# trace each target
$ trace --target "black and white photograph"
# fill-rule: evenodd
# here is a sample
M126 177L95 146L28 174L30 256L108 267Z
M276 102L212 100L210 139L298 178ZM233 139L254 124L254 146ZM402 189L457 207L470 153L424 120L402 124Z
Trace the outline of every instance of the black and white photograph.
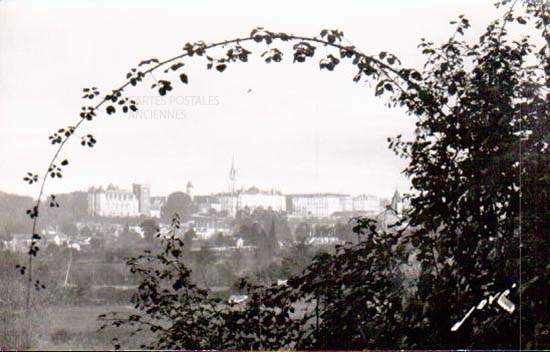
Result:
M0 350L285 350L300 351L411 350L550 350L550 0L349 0L345 1L239 0L0 0Z

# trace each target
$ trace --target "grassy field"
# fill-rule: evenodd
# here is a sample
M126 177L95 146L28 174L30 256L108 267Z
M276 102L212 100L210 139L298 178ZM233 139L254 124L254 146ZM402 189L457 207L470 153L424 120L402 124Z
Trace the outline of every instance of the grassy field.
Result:
M63 306L46 308L37 313L35 321L35 330L33 334L32 350L97 350L114 349L111 340L114 337L119 337L124 348L133 349L139 349L141 344L145 342L143 336L136 336L128 340L129 330L125 328L109 328L100 332L97 331L101 324L97 319L97 315L113 311L130 313L134 311L131 307L119 305L120 306Z

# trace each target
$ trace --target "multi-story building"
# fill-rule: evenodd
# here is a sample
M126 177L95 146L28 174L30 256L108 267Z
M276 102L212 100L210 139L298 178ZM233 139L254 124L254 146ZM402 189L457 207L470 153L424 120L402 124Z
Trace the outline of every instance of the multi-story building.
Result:
M230 216L234 217L236 214L238 207L238 195L234 193L220 193L213 196L216 197L218 202L220 206L220 211L225 211Z
M116 217L138 217L141 215L147 216L160 217L160 208L166 200L166 197L151 197L151 185L139 184L132 184L132 191L122 189L111 184L107 188L99 187L90 187L88 190L88 213L93 216Z
M248 208L252 210L258 208L271 209L275 211L286 211L286 200L284 195L280 192L274 190L268 191L264 191L254 187L247 190L237 189L237 176L238 172L233 161L228 175L228 192L215 194L206 196L195 196L195 203L200 213L207 213L212 209L219 211L225 211L230 216L234 217L239 209Z
M221 204L219 198L215 195L199 195L194 197L193 201L196 207L197 212L203 214L210 213L211 209L217 212L221 212Z
M286 211L286 200L284 195L280 192L274 190L268 191L262 191L255 187L245 190L241 190L234 193L220 193L208 196L198 196L195 198L200 212L207 213L210 209L214 209L218 211L225 211L230 216L235 216L238 210L247 208L251 210L258 208L270 209L281 212Z
M286 199L284 195L280 192L275 190L267 191L263 191L255 187L253 187L245 191L242 191L237 194L238 198L238 207L242 209L247 207L251 209L259 208L261 207L265 209L271 209L275 211L283 212L286 211Z
M279 190L264 191L254 186L246 190L237 188L237 177L238 173L233 160L228 175L228 192L216 194L193 196L193 183L188 181L186 185L186 193L192 198L196 211L201 214L207 214L214 210L218 212L225 212L229 216L234 217L239 210L247 208L251 210L259 208L270 209L280 212L288 212L291 216L300 217L327 218L333 216L346 216L359 213L378 214L386 209L386 205L377 197L363 194L353 197L347 194L331 193L303 194L293 194L285 196ZM113 217L114 216L136 216L143 215L155 217L161 217L161 209L167 199L166 197L151 197L151 185L139 184L133 184L132 192L120 189L112 185L105 189L91 187L88 192L88 199L89 213L93 215ZM399 215L403 210L403 201L397 189L389 206Z
M295 194L287 196L287 203L290 207L289 212L293 215L305 217L328 217L337 212L347 212L352 211L352 199L350 195L344 194L322 193L320 194Z
M107 188L97 187L99 188L92 187L88 189L88 213L93 216L118 217L135 217L139 216L139 202L137 197L130 191L121 189L111 184Z
M144 184L133 184L133 194L138 198L139 213L143 215L150 216L151 194L151 189L150 185Z
M199 238L204 239L210 238L212 236L219 233L226 235L230 233L231 227L227 219L222 218L218 217L213 217L202 215L196 215L191 218L190 224L193 228Z
M154 196L150 198L150 210L149 214L151 217L160 218L161 216L161 210L162 206L166 203L167 197L165 196Z
M352 205L353 211L357 212L374 213L378 213L384 210L380 198L370 195L362 195L356 196L352 198Z

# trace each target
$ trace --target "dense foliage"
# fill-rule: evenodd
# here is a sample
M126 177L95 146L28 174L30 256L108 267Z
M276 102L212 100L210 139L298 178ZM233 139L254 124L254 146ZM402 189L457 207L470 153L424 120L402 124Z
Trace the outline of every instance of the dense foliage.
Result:
M125 316L115 313L99 317L106 323L103 327L126 325L135 326L136 333L146 329L156 332L156 339L147 348L194 349L220 348L225 349L278 349L288 347L303 349L315 348L334 349L344 346L355 349L371 344L394 347L395 328L394 319L401 319L403 290L400 265L406 262L404 247L398 233L387 234L377 232L374 220L360 219L353 230L362 237L357 244L348 243L337 247L335 254L323 253L314 257L312 262L302 274L294 276L284 284L273 284L269 286L253 284L242 278L239 288L250 297L244 304L229 303L211 296L207 290L201 288L190 280L190 271L183 263L182 256L185 252L181 233L179 215L173 221L171 230L165 238L159 235L164 251L154 254L148 251L142 255L128 259L127 263L140 280L138 291L133 297L132 302L140 314Z

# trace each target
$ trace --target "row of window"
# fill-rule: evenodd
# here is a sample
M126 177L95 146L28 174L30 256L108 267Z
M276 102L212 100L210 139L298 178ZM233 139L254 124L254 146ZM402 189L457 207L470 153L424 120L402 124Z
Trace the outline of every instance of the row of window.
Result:
M133 194L129 193L105 193L105 198L108 200L128 200L137 201L137 199Z

